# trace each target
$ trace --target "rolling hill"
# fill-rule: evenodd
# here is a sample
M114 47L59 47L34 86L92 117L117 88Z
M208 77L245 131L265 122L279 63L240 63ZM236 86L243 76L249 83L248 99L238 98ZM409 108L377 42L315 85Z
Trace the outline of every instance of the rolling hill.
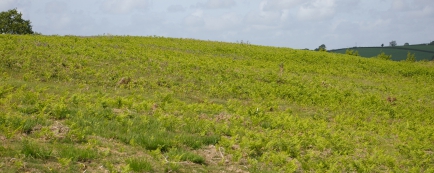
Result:
M109 36L82 37L74 36L34 36L0 35L0 172L327 172L434 172L434 62L399 62L337 54L261 46L185 39L154 37Z
M371 58L369 57L374 57L383 52L388 55L392 55L392 60L399 61L405 60L408 52L415 54L416 60L420 61L425 60L431 61L434 60L434 45L421 44L421 45L398 46L390 47L360 47L348 48L359 52L360 56ZM328 52L331 52L345 54L347 48L343 48L345 49L339 49L331 50Z

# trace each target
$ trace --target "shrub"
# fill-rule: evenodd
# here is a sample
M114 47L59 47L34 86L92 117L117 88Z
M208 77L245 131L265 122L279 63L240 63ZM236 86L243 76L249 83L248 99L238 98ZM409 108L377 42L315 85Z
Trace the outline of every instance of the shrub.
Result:
M383 51L378 55L376 56L377 58L385 60L391 60L392 56L393 55L386 55Z
M360 56L357 50L347 49L345 54L349 55Z
M410 52L409 52L408 51L406 61L411 62L415 62L416 60L414 52L412 55Z

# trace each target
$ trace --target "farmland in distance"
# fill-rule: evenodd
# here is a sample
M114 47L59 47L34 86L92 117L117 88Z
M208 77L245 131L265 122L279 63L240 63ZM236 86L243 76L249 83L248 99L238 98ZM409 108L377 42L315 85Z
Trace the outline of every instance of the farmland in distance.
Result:
M392 55L392 60L399 61L406 60L408 52L409 53L414 54L417 61L430 61L434 60L434 45L422 44L417 44L419 45L400 46L396 46L390 47L392 46L382 47L358 47L348 48L348 49L356 51L360 54L361 57L365 57L369 58L374 57L378 55L382 52L383 52L388 55ZM340 49L330 50L330 52L345 54L347 48L343 48L345 49Z

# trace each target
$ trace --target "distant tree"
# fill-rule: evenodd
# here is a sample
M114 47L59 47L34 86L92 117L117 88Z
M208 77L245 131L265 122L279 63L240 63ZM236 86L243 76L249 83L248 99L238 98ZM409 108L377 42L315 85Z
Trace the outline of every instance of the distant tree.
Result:
M381 47L384 47L384 44L381 44Z
M327 51L325 44L320 45L318 48L314 49L317 51Z
M398 45L397 44L396 41L392 41L388 44L391 46L393 47Z
M15 9L12 9L7 11L0 13L0 33L11 34L34 34L34 31L32 31L31 21L22 19L22 14L20 13Z
M432 41L428 44L430 45L434 45L434 41Z
M409 43L405 43L404 46L409 46Z
M386 55L382 50L381 53L379 55L375 56L380 59L387 60L391 60L392 56L393 55Z
M409 52L408 51L406 61L411 62L415 62L416 60L414 52L412 55L410 52Z

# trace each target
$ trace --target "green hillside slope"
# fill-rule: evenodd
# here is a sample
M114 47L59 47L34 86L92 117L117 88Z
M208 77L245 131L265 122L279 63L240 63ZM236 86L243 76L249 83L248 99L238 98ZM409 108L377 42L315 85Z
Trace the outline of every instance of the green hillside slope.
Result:
M386 47L359 47L351 48L351 50L357 50L360 55L361 56L371 58L369 57L374 57L383 52L388 55L392 55L392 60L398 61L405 60L407 57L407 53L409 52L413 54L415 54L416 60L420 61L423 60L430 60L428 61L434 60L434 45L412 45L408 46L404 46ZM345 54L345 53L347 49L338 49L334 50L330 50L330 52Z
M153 37L104 36L100 37L20 36L0 35L0 168L1 172L222 172L434 172L434 70L432 62L399 62L293 49L181 39Z

